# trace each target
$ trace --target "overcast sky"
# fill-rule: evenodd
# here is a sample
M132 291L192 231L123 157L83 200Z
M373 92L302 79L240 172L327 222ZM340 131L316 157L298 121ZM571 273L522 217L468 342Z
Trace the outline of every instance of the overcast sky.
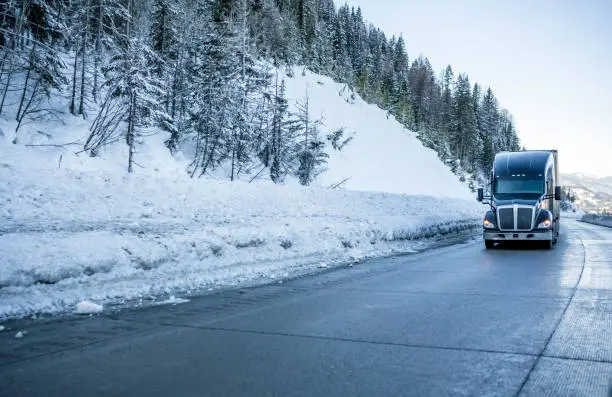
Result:
M437 72L450 63L456 73L466 72L472 80L491 87L503 106L513 114L522 143L529 149L557 148L560 153L560 168L563 173L581 172L603 176L612 176L612 0L515 0L509 1L487 0L427 0L417 1L395 0L335 0L338 5L345 4L361 7L365 19L379 27L389 35L403 35L409 56L412 60L422 54L427 57Z

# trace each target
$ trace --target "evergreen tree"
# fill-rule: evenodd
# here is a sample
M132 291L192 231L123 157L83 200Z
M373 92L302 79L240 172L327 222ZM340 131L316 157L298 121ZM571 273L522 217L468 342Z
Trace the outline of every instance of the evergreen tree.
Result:
M178 5L176 0L154 0L153 3L152 21L150 29L151 41L152 50L156 52L160 60L165 61L176 59L176 49L178 37L177 27L178 17ZM158 69L161 67L156 65Z
M301 129L299 119L292 117L289 112L289 106L285 92L285 83L283 80L279 86L277 81L273 107L273 118L271 128L271 139L268 147L270 172L270 177L273 182L278 183L283 182L286 176L292 172L294 157L294 151L296 147L296 139Z
M271 158L270 171L271 180L276 183L282 182L286 173L282 168L284 154L283 147L283 122L287 114L288 104L285 95L285 86L284 81L281 84L280 88L277 88L277 92L274 98L274 106L272 128L272 139L269 146L269 158Z
M482 97L481 88L478 83L474 83L472 94L472 107L474 112L475 126L476 132L480 138L482 122L481 117L482 113L481 112L481 105Z
M256 117L258 105L263 101L262 95L269 84L270 76L267 71L264 64L258 61L248 25L249 10L247 0L238 0L239 8L234 12L234 17L226 22L227 29L221 27L221 31L225 38L226 52L235 54L236 68L237 72L234 77L229 76L227 93L229 101L229 118L231 134L227 137L226 142L230 156L231 165L230 180L238 178L243 169L249 166L252 159L251 145L258 135Z
M285 36L283 27L286 23L279 10L276 6L273 0L263 0L261 7L252 17L251 28L251 34L260 53L263 57L271 59L273 64L277 67L282 60L286 62L290 58L288 54L289 40Z
M319 137L321 121L313 118L311 113L308 94L305 97L297 102L297 113L294 115L295 119L295 126L299 133L299 137L296 143L295 152L297 159L297 169L295 173L302 185L310 185L317 175L324 171L328 155L324 150L325 144Z
M15 117L17 122L16 133L25 121L48 117L53 111L45 106L45 100L51 98L52 94L61 91L67 82L63 72L65 65L57 43L64 38L67 27L59 17L58 5L40 0L21 3L22 8L17 11L20 15L15 28L19 32L24 32L15 39L16 46L6 54L11 57L26 58L25 62L13 58L10 63L11 67L21 64L25 74L21 87L15 86L19 93L18 105ZM0 110L4 104L5 98L11 82L7 80Z
M201 176L214 169L229 157L228 148L232 146L231 139L233 125L232 120L236 104L235 86L233 84L239 63L238 54L228 49L235 47L230 44L227 29L213 22L212 5L205 0L196 4L196 14L204 18L193 25L192 34L188 40L190 44L186 58L186 74L189 78L188 85L184 89L186 101L189 105L186 109L186 130L195 146L194 159L189 167L191 176Z
M414 117L412 127L418 129L425 128L430 117L427 111L428 94L432 91L430 86L435 80L434 74L429 61L425 58L420 57L413 62L408 75L412 108Z
M452 107L452 117L450 135L450 142L453 152L463 167L470 172L474 172L473 165L474 146L476 139L476 121L474 115L473 103L470 83L468 76L464 74L460 74L457 78Z
M496 150L495 145L495 138L499 122L498 107L498 103L490 87L488 88L482 101L482 105L480 111L482 149L481 150L480 166L485 174L491 169Z
M99 113L92 126L90 135L85 144L85 148L93 156L97 155L100 148L115 139L123 136L128 146L128 172L132 173L135 160L136 146L145 129L156 125L167 117L163 111L158 105L157 99L161 93L159 82L150 72L156 56L153 52L139 37L131 38L126 49L116 54L105 69L107 94Z

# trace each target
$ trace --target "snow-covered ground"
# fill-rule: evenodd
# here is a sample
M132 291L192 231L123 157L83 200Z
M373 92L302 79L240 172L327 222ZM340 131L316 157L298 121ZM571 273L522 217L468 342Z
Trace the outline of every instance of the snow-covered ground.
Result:
M416 240L468 229L479 223L483 211L467 188L438 160L435 154L381 110L347 94L342 86L324 77L306 73L287 81L290 98L297 98L308 90L313 111L324 116L327 130L345 127L355 138L342 152L331 153L329 171L320 178L318 186L306 188L291 182L281 187L265 181L231 183L222 179L189 179L184 170L187 160L180 155L172 157L164 147L162 134L147 138L136 153L136 174L126 174L126 147L120 142L95 159L79 153L89 122L72 117L65 123L28 124L19 134L19 144L12 144L14 122L0 119L0 271L0 318L40 313L87 312L102 305L151 298L181 303L179 296L231 286L274 281L370 257L411 251L419 244ZM350 177L342 189L330 190L325 187ZM75 143L59 147L47 145Z

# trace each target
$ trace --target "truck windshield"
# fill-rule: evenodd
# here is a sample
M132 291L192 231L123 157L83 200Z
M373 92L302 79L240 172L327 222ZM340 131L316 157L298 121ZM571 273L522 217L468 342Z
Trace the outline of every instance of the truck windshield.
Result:
M544 192L544 181L540 180L500 179L496 179L495 184L494 191L496 195L542 195Z

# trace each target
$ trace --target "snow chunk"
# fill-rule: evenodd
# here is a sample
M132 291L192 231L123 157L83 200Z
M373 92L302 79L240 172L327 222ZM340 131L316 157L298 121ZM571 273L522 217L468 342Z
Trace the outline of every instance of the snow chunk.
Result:
M5 326L1 325L0 326L0 332L4 331L6 329Z
M24 337L27 333L27 331L19 331L15 334L15 338L18 339L20 339Z
M76 308L75 313L78 314L84 314L82 315L101 313L103 310L103 306L95 303L91 302L85 300L80 302L76 305Z

